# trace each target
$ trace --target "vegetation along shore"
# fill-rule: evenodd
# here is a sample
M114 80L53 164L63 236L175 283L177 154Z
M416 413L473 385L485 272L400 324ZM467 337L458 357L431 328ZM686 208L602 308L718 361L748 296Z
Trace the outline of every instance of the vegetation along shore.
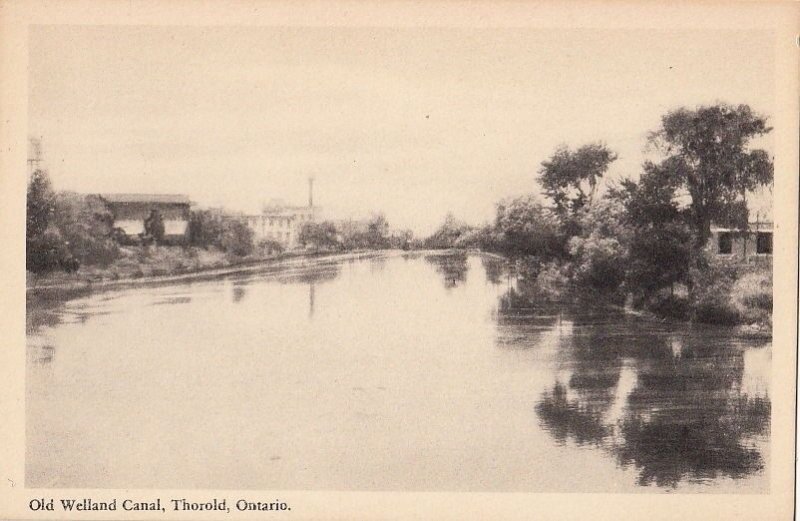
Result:
M494 221L480 226L468 225L449 213L439 228L426 238L415 238L410 231L393 231L381 213L359 226L344 226L332 221L311 220L302 224L296 250L285 252L277 241L255 241L253 231L234 213L208 209L191 209L185 240L179 246L164 241L164 226L154 214L145 222L145 232L135 241L120 241L108 209L91 196L53 190L46 172L39 169L30 176L27 206L27 248L28 288L75 288L205 273L212 274L262 265L289 257L393 249L475 249L505 257L517 279L517 297L534 303L593 299L621 305L670 318L736 326L753 335L771 335L772 307L772 235L760 222L754 227L748 202L754 192L772 189L773 159L763 150L750 147L750 142L770 133L767 118L742 105L718 104L668 112L644 143L653 156L642 164L641 171L623 179L605 180L603 175L618 156L600 140L572 149L562 145L538 167L539 192L498 201Z

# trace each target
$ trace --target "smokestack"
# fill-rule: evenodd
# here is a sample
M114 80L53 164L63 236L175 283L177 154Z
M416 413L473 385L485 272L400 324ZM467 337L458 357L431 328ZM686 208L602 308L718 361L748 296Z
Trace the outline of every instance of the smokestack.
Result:
M308 199L308 206L309 208L313 208L313 184L314 178L309 176L308 181L309 186Z

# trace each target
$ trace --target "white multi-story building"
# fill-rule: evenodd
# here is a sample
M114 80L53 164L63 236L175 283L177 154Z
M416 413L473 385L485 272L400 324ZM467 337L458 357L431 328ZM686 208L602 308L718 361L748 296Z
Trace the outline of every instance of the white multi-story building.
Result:
M274 202L264 207L261 214L245 216L245 222L254 234L254 239L256 243L268 240L276 241L285 249L293 249L300 246L298 240L302 226L306 223L315 221L316 208L307 206L303 207L289 206Z

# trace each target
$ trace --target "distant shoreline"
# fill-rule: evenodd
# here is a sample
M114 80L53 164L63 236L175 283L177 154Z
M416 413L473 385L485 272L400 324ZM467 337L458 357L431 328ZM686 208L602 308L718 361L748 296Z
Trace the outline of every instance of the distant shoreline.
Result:
M29 297L46 296L55 297L66 294L81 293L99 290L110 290L141 286L147 286L199 280L209 280L233 274L257 272L271 267L312 266L324 261L358 259L382 256L398 250L366 250L344 253L322 252L290 254L269 258L242 262L223 267L202 268L187 272L175 274L123 278L114 280L88 280L84 279L52 281L35 282L26 284L26 293Z

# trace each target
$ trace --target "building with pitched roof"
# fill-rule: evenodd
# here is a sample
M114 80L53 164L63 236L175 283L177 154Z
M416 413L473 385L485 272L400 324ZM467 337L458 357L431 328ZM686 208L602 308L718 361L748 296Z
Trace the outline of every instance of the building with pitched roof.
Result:
M184 243L187 239L187 235L190 212L190 201L187 195L179 194L143 194L121 193L109 193L97 195L113 215L115 232L123 241L136 242L145 234L145 221L150 218L156 213L160 215L164 225L164 241L171 243Z

